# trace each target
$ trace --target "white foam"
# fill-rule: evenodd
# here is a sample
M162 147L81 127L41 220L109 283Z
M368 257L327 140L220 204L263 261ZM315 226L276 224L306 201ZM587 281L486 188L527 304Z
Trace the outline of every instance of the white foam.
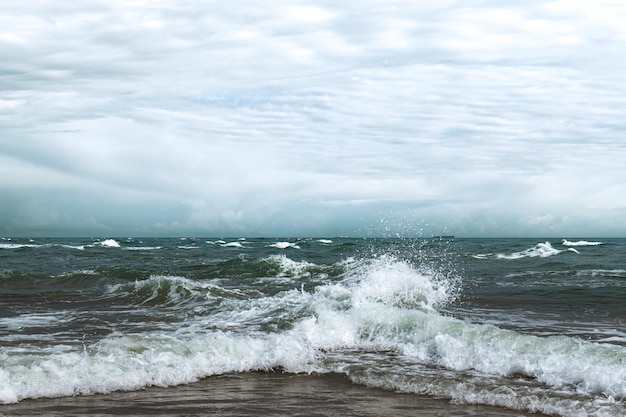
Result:
M157 300L161 306L170 305L176 305L191 299L206 299L211 298L211 291L218 291L224 293L232 293L232 295L240 295L238 292L221 288L211 282L198 280L192 280L184 277L165 275L152 275L147 279L126 283L113 285L108 287L108 292L112 294L129 294L136 298L140 297L140 304L149 303L154 300Z
M60 245L63 247L69 249L84 250L85 248L85 246L83 245Z
M272 255L264 260L267 262L278 265L279 271L270 279L289 277L299 278L311 276L309 270L315 266L315 264L305 261L295 261L282 254L278 255Z
M300 248L297 244L288 242L277 242L277 243L269 245L267 246L269 247L273 247L281 249L285 249L289 248L300 249Z
M113 239L107 239L98 243L98 244L103 247L116 248L120 248L120 244L116 241Z
M594 241L569 241L565 239L563 239L562 244L565 246L596 246L604 244L602 243L604 242Z
M188 383L210 375L256 370L268 370L279 366L290 372L310 372L316 369L312 364L317 354L300 340L280 335L264 335L257 337L238 336L232 333L214 332L189 338L185 335L158 333L109 337L82 350L55 352L43 351L29 355L16 355L7 350L0 352L0 403L14 403L26 398L69 396L81 394L108 393L117 390L136 390L150 385L164 386Z
M364 264L355 269L354 274L358 277L363 277L352 291L353 302L355 306L368 305L373 302L402 307L424 309L433 309L444 305L453 300L456 294L455 283L446 277L441 276L434 270L427 268L417 269L408 262L399 260L392 256L383 256L375 260Z
M315 313L315 318L302 321L299 325L302 332L308 335L312 343L317 347L326 349L365 347L374 344L385 349L397 342L398 333L424 322L424 315L428 312L435 313L435 308L443 306L454 299L457 295L454 279L447 279L431 270L419 270L412 267L408 262L400 261L392 257L383 257L371 262L357 262L347 274L346 281L336 284L317 287L310 304Z
M30 248L34 248L39 247L42 245L31 244L27 244L7 243L0 243L0 249L11 249Z
M240 248L244 248L243 244L239 242L230 242L226 243L220 244L220 246L225 247L231 247Z
M0 326L12 331L18 330L24 327L44 327L61 321L60 317L68 315L68 312L64 311L60 311L53 314L39 313L29 313L23 314L13 317L0 317Z
M438 369L433 374L443 374L439 377L422 374L418 376L409 372L392 374L366 375L351 374L350 378L357 383L373 387L377 387L395 391L413 393L449 399L455 403L489 405L515 410L553 416L574 417L623 417L626 413L626 408L623 402L610 396L597 396L593 398L587 398L577 393L564 390L553 396L546 395L546 390L542 385L524 390L517 386L523 384L506 377L491 377L487 386L481 374L469 372L464 374L462 380L457 379L454 374L450 374Z
M57 247L61 247L69 249L84 250L86 246L82 245L78 245L56 244L38 244L30 243L26 244L12 243L0 243L0 249L9 249L32 248L44 248ZM32 239L29 239L29 242L33 242Z
M310 344L321 349L380 351L392 350L399 353L404 361L412 366L431 367L436 370L437 380L427 380L421 372L399 385L389 380L407 374L409 368L386 363L385 371L368 382L382 387L451 398L462 402L500 405L506 407L571 415L580 405L577 399L560 403L557 394L546 401L537 398L533 389L545 390L541 383L572 398L588 394L590 415L606 408L613 410L615 404L606 405L606 398L626 399L626 346L594 343L567 336L536 337L486 324L475 324L439 314L437 308L455 297L454 286L434 273L415 269L408 264L387 258L368 267L360 266L359 280L317 288L310 303L316 316L300 321L294 329L307 335ZM461 383L453 378L449 384L442 375L446 368L455 374L475 373L477 377ZM492 381L485 385L485 379L502 378L509 382L505 390L485 390L485 386L495 386ZM514 386L510 382L517 374L536 382ZM337 364L334 370L341 371L345 365Z
M163 248L160 246L149 247L149 246L139 246L135 247L127 247L123 248L126 250L133 251L146 251L159 250Z
M332 240L326 239L318 239L317 241L324 244L332 244L333 242Z
M495 258L502 259L510 259L508 260L519 259L529 257L541 257L543 258L551 256L558 255L564 251L556 249L550 244L551 243L547 241L543 243L539 243L533 247L519 252L515 252L511 254L497 254Z

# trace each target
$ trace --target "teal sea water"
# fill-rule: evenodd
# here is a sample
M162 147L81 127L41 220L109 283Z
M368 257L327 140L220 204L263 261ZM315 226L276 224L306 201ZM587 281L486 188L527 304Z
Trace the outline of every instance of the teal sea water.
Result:
M0 245L0 405L28 399L82 395L140 389L150 386L175 386L224 374L266 371L280 374L335 373L346 375L355 384L449 399L457 403L495 405L515 410L565 416L626 416L626 239L350 239L15 239L3 238Z

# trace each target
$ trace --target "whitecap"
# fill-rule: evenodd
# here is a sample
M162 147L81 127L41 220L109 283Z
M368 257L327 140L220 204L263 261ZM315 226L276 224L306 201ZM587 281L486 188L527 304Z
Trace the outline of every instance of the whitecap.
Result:
M116 248L120 248L120 245L116 240L112 239L107 239L98 243L98 244L103 247Z
M227 373L281 368L288 372L311 372L317 369L310 364L316 359L316 351L305 344L302 339L281 335L238 336L233 334L219 331L192 335L156 332L138 335L110 336L95 344L71 351L40 351L30 355L16 354L9 349L0 352L0 361L3 365L0 371L0 403L15 403L27 398L40 398L105 393L120 390L136 390L151 386L168 386L189 383L211 375Z
M283 241L281 242L277 242L274 244L268 245L268 247L274 247L280 249L285 249L289 248L300 249L300 248L297 244Z
M61 247L69 249L84 250L85 248L85 246L83 245L61 245Z
M556 249L550 244L551 243L547 241L543 243L539 243L533 247L522 251L516 252L509 254L497 254L496 257L498 259L510 259L508 260L519 259L529 257L541 257L543 258L551 256L557 255L563 252L563 251Z
M276 277L281 278L290 277L299 278L311 276L310 270L316 266L316 264L305 261L295 261L282 254L277 255L272 255L265 259L264 261L278 266L279 270L272 279Z
M223 293L227 293L231 295L239 295L239 292L225 289L206 281L193 280L185 277L168 275L152 275L147 279L134 281L134 282L112 285L108 287L108 293L120 295L131 295L135 298L139 299L141 304L153 302L157 302L164 306L178 305L192 299L205 300L211 296L212 292Z
M594 241L583 241L585 240L577 241L568 241L567 239L563 239L561 243L565 246L596 246L604 244L602 243L604 242Z
M11 249L30 248L34 248L42 246L43 245L31 244L27 244L7 243L0 243L0 249Z
M225 243L227 242L219 244L222 247L231 247L240 248L244 248L244 246L239 242L231 242Z
M135 247L127 247L123 248L126 250L133 251L146 251L159 250L163 248L160 246L152 246L154 247L148 246L137 246Z

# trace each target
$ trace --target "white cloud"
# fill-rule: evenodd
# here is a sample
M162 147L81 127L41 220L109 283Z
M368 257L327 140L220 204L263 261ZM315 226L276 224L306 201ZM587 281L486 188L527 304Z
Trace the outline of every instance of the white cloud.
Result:
M360 230L359 222L386 213L410 213L410 218L469 234L524 234L577 231L625 234L618 220L625 214L624 179L626 88L622 82L625 33L619 23L626 14L626 7L617 2L529 2L512 7L508 2L492 1L470 6L459 1L431 2L320 2L314 6L299 2L241 2L235 7L190 0L185 2L92 2L80 5L40 1L1 6L0 71L5 81L0 92L0 192L7 195L0 232L15 233L64 227L85 230L89 227L133 228L144 233L261 233L270 234ZM59 192L50 216L33 217L34 210L23 210L17 222L17 207L27 207L37 194L47 196L70 188L72 193ZM74 213L75 199L87 199L111 206L83 217L82 225L59 221ZM141 220L136 213L154 213Z

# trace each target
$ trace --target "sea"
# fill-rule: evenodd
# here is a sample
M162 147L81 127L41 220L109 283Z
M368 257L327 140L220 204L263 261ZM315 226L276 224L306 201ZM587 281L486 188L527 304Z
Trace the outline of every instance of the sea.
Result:
M165 392L203 380L216 381L225 376L263 374L286 381L293 376L336 375L353 385L447 401L452 404L494 406L500 409L556 416L626 416L626 239L522 238L469 239L445 236L410 238L58 238L1 238L0 243L0 412L11 404L53 398L78 397L140 391L157 386Z

